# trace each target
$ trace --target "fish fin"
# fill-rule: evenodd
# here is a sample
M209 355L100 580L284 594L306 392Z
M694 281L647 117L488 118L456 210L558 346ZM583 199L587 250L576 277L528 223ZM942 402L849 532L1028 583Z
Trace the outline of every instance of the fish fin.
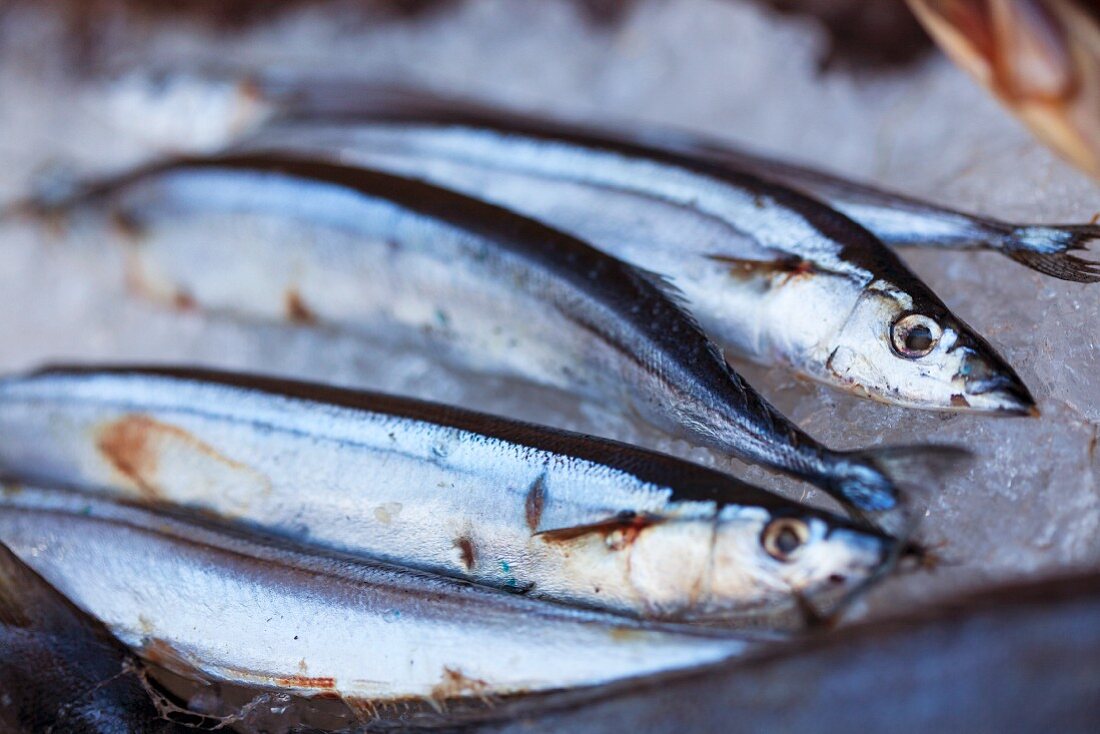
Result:
M638 277L656 289L669 300L701 338L709 355L724 369L732 389L740 393L748 410L758 415L765 416L769 423L769 428L774 428L770 417L774 410L761 395L752 388L736 370L731 367L722 350L709 336L698 321L691 309L686 296L666 276L634 266L632 269Z
M1091 243L1100 239L1100 225L1096 224L1078 225L1029 225L1013 227L1001 240L999 249L1008 257L1040 273L1064 280L1083 283L1100 282L1100 262L1084 259L1067 253L1086 250Z
M697 319L686 296L670 278L662 274L642 268L631 266L632 269L641 280L657 290L679 310L681 315L699 335L704 340L711 355L723 365L733 375L737 375L729 366L722 350L709 336Z
M814 272L818 272L817 266L810 261L794 256L763 260L730 256L714 253L703 255L706 259L729 266L731 275L737 277L766 276L782 274L795 275Z
M645 513L623 512L610 518L592 523L564 527L541 531L533 534L533 537L538 537L550 542L566 542L589 534L600 534L606 537L617 531L635 534L642 529L661 522L663 518L659 516Z
M911 446L881 447L839 453L839 469L828 489L836 499L860 511L879 512L894 508L898 503L900 486L912 487L921 485L923 480L938 476L946 470L971 456L971 452L958 446L938 444Z
M659 290L666 297L686 312L696 326L694 319L690 311L690 304L686 296L678 286L666 275L635 266L631 266L640 279Z

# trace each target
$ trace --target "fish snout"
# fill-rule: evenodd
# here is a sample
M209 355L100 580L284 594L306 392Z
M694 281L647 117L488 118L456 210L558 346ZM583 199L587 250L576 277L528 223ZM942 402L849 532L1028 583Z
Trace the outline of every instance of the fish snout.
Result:
M970 408L991 412L1006 413L1014 415L1037 415L1036 403L1029 390L1013 369L1006 364L993 364L987 359L973 352L966 355L959 373L964 385L964 393L961 397Z

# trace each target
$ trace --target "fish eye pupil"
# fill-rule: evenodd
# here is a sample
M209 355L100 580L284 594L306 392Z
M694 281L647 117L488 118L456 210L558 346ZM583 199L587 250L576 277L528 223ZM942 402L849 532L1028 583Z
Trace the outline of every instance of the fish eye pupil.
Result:
M762 537L762 543L766 552L777 560L785 562L792 560L793 555L807 542L809 535L809 530L805 522L799 519L787 518L781 518L772 521L765 527Z
M921 352L929 350L932 346L934 341L931 330L927 326L919 325L908 331L905 340L906 346L909 351L916 352Z
M797 534L791 528L785 528L781 530L776 539L776 547L785 554L789 554L795 550L800 544L800 540Z

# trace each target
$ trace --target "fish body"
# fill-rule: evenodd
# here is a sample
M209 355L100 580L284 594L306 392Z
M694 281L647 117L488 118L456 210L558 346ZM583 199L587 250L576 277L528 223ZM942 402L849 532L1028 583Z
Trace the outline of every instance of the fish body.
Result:
M802 623L805 604L827 614L880 574L899 547L893 539L823 512L812 510L712 470L627 445L400 398L215 372L121 369L114 371L58 370L0 382L0 475L107 494L117 498L185 506L256 526L299 542L410 566L536 597L651 619L704 621L779 629Z
M815 199L705 156L599 131L417 97L407 92L365 91L351 98L351 109L327 108L324 101L302 103L302 109L243 144L244 149L276 149L320 155L427 180L512 208L584 238L610 254L667 278L681 293L706 332L723 347L763 364L787 364L810 378L888 402L922 408L1027 414L1035 404L1019 377L982 337L964 323L871 232ZM912 349L907 340L914 319L920 322L920 338Z
M443 704L455 698L484 698L587 686L724 660L747 649L745 640L677 628L644 625L615 617L568 609L485 588L366 561L313 552L189 516L140 509L79 494L24 487L0 499L0 538L27 564L139 654L184 674L309 696L324 696L378 703L418 699Z
M865 510L888 509L898 502L891 454L832 451L789 422L734 371L661 278L593 248L581 240L494 205L415 180L371 170L292 157L256 154L175 161L106 183L70 205L104 224L104 213L122 223L131 256L130 282L165 300L248 317L322 323L381 339L414 339L463 368L518 377L604 401L627 402L641 417L700 443L813 482L843 502Z
M129 732L160 733L195 731L164 720L155 706L139 663L101 624L78 609L0 543L0 727L4 732L34 734L45 731L117 734Z
M1100 238L1100 224L1018 224L970 214L857 182L805 166L768 158L737 147L697 141L687 146L714 160L748 170L775 182L807 192L852 218L891 246L955 249L986 249L996 251L1038 272L1065 280L1085 283L1100 281L1100 271L1096 263L1069 253L1086 249L1090 243Z
M351 115L370 118L382 112L389 116L407 107L417 111L417 117L453 115L456 110L468 110L467 117L516 118L515 114L476 108L466 102L427 97L426 93L368 85L346 79L308 78L268 72L253 75L173 72L130 73L96 88L96 104L118 129L134 135L148 135L148 118L171 120L155 148L161 151L214 152L218 146L246 140L268 124L261 141L280 129L279 120L322 122ZM984 249L996 251L1035 271L1074 282L1095 282L1100 276L1094 263L1069 253L1085 249L1100 236L1100 225L1093 223L1061 224L1024 224L968 213L838 176L814 167L769 157L747 147L678 131L618 125L619 136L698 157L804 192L840 211L888 245L950 249ZM303 139L295 132L294 144L318 142L333 136L319 130ZM478 187L490 187L503 171L485 169ZM1053 20L1046 12L1030 13L1033 30ZM683 211L677 224L663 211L664 228L684 232ZM634 209L633 217L645 217L645 210L667 206L650 198L643 212ZM701 247L705 225L697 223L691 235ZM477 176L477 164L467 160L462 177ZM927 14L948 13L931 3L913 2L928 7ZM409 167L399 160L407 156L398 148L393 163ZM202 122L193 120L198 109L204 110ZM616 224L619 239L629 229ZM654 217L648 216L644 224L652 229ZM451 169L443 174L451 178L460 172ZM753 348L738 349L751 357ZM1077 24L1078 31L1087 28L1087 22ZM1066 1L1059 12L1072 6ZM721 236L722 227L712 231Z

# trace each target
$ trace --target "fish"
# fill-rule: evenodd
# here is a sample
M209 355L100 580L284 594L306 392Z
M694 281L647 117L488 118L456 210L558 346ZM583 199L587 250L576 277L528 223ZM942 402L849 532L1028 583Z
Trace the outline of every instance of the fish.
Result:
M563 607L475 585L297 545L197 515L164 508L155 511L90 495L25 485L0 495L0 538L24 562L141 657L187 678L244 685L311 698L333 698L372 704L429 701L443 709L451 700L492 698L579 688L726 660L759 643L715 631L649 624Z
M107 119L121 134L153 139L152 150L163 152L212 153L256 135L266 124L281 136L280 122L318 120L355 114L368 118L378 110L405 106L439 115L471 108L481 117L515 117L519 113L474 105L466 100L338 78L315 78L269 71L248 73L210 70L189 73L161 68L152 72L132 71L96 86L87 107ZM680 130L617 122L615 135L695 156L803 192L849 217L889 246L994 251L1042 274L1069 281L1089 284L1100 279L1097 263L1070 253L1087 250L1100 236L1100 223L1019 223L965 212L847 178L805 164L766 155L746 145ZM149 118L165 121L150 132ZM201 123L194 117L205 110ZM269 139L270 129L259 137Z
M609 690L585 707L543 702L541 707L481 729L496 734L603 734L609 731L645 731L656 722L674 722L668 729L705 732L728 731L734 714L740 731L810 731L837 734L868 730L919 734L931 731L1093 731L1100 711L1100 626L1100 576L1092 569L1070 575L1036 579L959 594L937 605L925 604L884 619L867 620L794 644L771 648L705 670L657 675L625 689ZM951 677L929 672L953 670Z
M823 201L868 229L889 246L993 251L1037 272L1071 282L1092 283L1100 281L1100 263L1070 253L1088 249L1100 236L1100 225L1093 223L1061 224L1020 224L962 212L892 191L888 191L795 163L773 159L733 145L696 139L682 144L716 161L749 171L780 184L798 189Z
M726 627L796 630L817 617L835 617L849 601L891 570L907 544L875 529L794 502L705 467L621 443L410 399L256 376L192 369L62 368L0 380L0 476L139 502L187 507L316 547L407 566L541 599L651 620L709 623Z
M46 731L115 734L128 732L174 734L196 730L165 718L153 699L168 698L154 689L140 662L98 621L78 609L0 543L0 727L4 732L34 734Z
M677 289L707 334L731 354L766 365L782 365L819 382L880 401L913 408L1019 415L1034 414L1035 401L1020 377L984 338L960 319L870 231L820 201L731 165L624 134L419 96L410 90L355 88L343 92L335 86L283 93L286 113L237 146L239 150L277 150L330 158L425 180L514 209L585 239L609 254L664 277Z
M1020 119L1045 144L1092 177L1100 180L1100 7L1087 0L1020 0L994 2L989 0L908 0L910 8L946 54Z
M413 340L443 362L479 373L520 378L613 405L694 442L811 482L856 511L879 512L899 506L899 483L920 469L963 454L945 445L836 451L809 437L755 391L731 366L680 301L680 295L663 278L601 252L580 239L496 205L417 180L365 168L293 156L251 153L172 160L93 185L74 197L40 206L73 225L67 229L93 233L97 248L105 240L125 247L129 261L127 278L137 291L170 304L259 320L322 325L389 343ZM936 324L913 312L895 330L894 339L929 351L971 373L956 386L984 384L976 403L1018 388L1001 374L989 372L956 331L921 336ZM829 361L836 370L859 371L862 362L839 347ZM863 301L861 320L900 303L885 296ZM865 341L864 331L844 333Z

